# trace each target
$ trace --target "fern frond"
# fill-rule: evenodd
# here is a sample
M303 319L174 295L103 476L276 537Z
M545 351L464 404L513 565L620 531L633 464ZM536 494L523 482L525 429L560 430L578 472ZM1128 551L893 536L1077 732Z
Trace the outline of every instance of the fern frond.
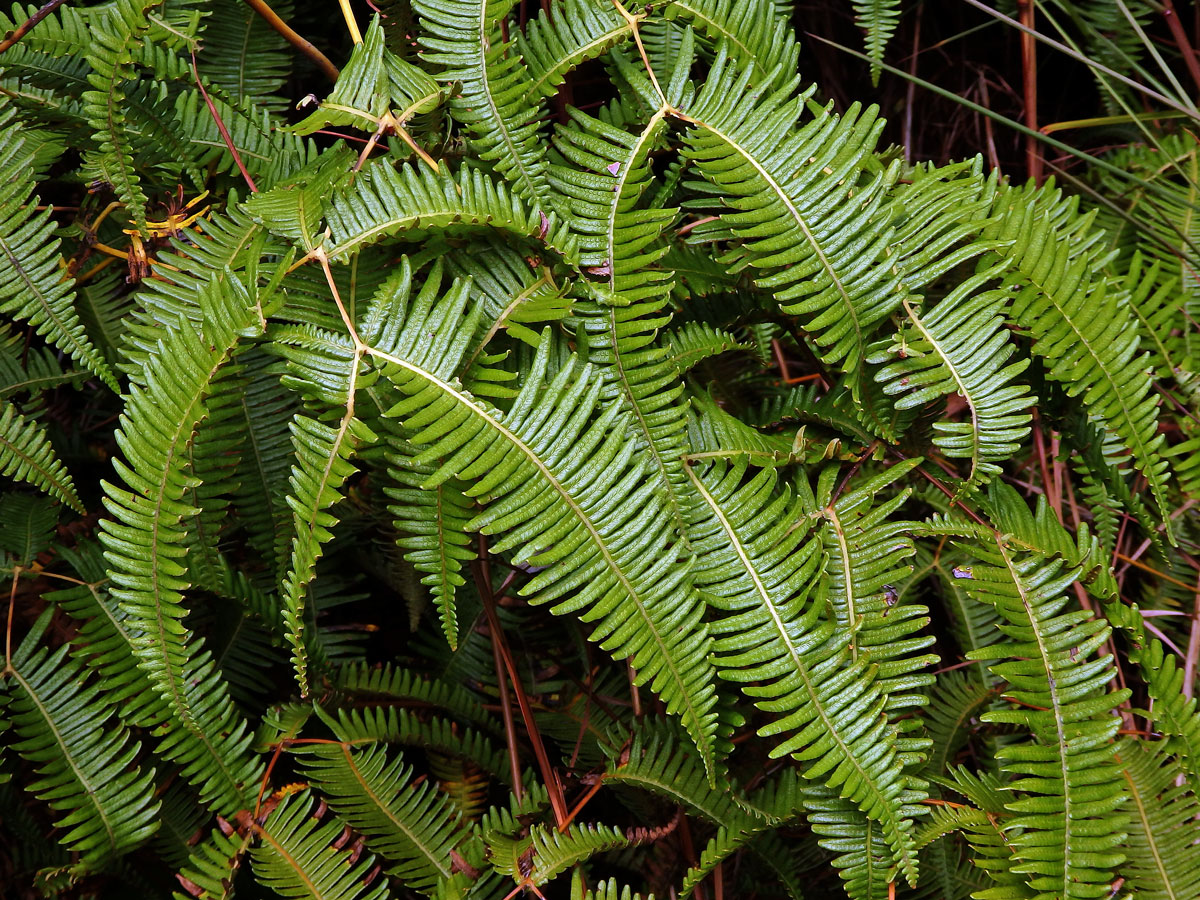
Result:
M769 0L670 0L663 9L667 20L689 19L697 31L707 36L718 46L725 45L740 67L751 69L753 83L766 90L773 84L769 79L773 76L778 80L797 70L800 48L794 34L789 16L782 15Z
M164 0L116 0L101 12L87 17L88 38L80 44L89 50L87 58L92 70L87 79L94 88L81 94L88 122L95 131L96 149L87 154L87 166L111 185L127 210L134 227L140 231L145 228L147 199L139 176L135 170L134 153L126 128L125 87L132 80L133 53L152 26L147 11L161 5Z
M49 209L38 214L32 174L29 170L30 152L9 113L0 117L0 249L5 261L4 272L0 279L0 313L33 326L39 334L116 390L116 378L89 338L72 303L73 282L62 278L59 266L58 240L53 238L55 228Z
M584 62L599 56L632 35L635 24L618 13L614 4L600 0L566 0L543 11L528 23L523 33L519 32L515 38L516 46L528 69L529 79L524 102L554 96L568 73Z
M983 714L984 721L1015 725L1029 730L1030 739L1002 747L996 752L1004 771L1015 777L1009 786L1017 796L1005 805L1012 813L1013 844L1019 863L1013 870L1024 873L1039 899L1102 897L1111 881L1111 869L1121 862L1122 818L1117 811L1124 799L1112 741L1120 721L1109 714L1130 692L1105 690L1114 673L1109 656L1091 657L1106 641L1110 628L1084 610L1064 611L1068 603L1067 589L1078 577L1079 569L1035 556L1023 557L998 539L991 544L973 543L969 550L979 561L970 568L967 590L977 600L994 606L1005 621L1003 629L1009 640L970 652L970 658L993 661L989 668L1010 684L1003 696L1014 706Z
M33 485L46 494L59 500L80 513L86 511L76 493L73 481L65 466L58 458L41 424L36 420L25 419L12 403L0 399L0 476L6 476Z
M413 769L398 756L390 760L383 747L377 744L357 751L345 744L304 747L301 756L304 771L340 817L365 838L370 849L392 863L386 869L407 888L432 896L440 883L454 877L452 852L463 839L461 825L449 801L429 784L413 784Z
M360 246L401 234L416 237L429 230L482 225L503 230L543 244L569 261L576 258L575 242L556 214L527 209L523 202L510 194L503 184L494 182L480 171L464 168L457 177L442 172L435 174L406 165L395 168L385 159L370 166L346 193L335 198L327 214L333 245L329 252L330 259L344 258Z
M451 100L451 113L471 131L473 149L481 158L492 163L498 173L513 185L515 192L524 199L552 210L552 195L546 182L543 143L538 127L537 107L531 95L532 80L515 41L505 41L498 23L514 5L514 0L417 0L413 4L422 25L421 43L428 51L426 59L443 68L438 77L446 84L461 84L459 95Z
M387 127L400 128L414 116L429 112L438 106L442 99L443 90L429 74L392 53L386 46L380 19L375 15L361 43L355 44L350 59L342 70L331 94L307 117L291 129L296 133L306 135L331 125L352 127L370 132L381 132Z
M202 50L197 53L198 67L206 79L223 90L234 104L250 102L273 113L282 113L289 103L279 94L291 70L291 52L285 40L259 15L249 6L230 0L218 0L213 3L202 23ZM292 16L292 4L288 0L271 7L286 21Z
M492 866L500 873L511 876L517 884L544 885L570 867L600 853L628 845L628 840L621 830L611 826L571 823L564 832L537 823L530 828L528 837L519 840L497 832L486 834Z
M919 313L907 299L903 304L913 331L904 330L894 338L886 356L872 357L874 363L899 356L899 360L886 365L875 375L888 395L903 394L895 401L898 409L917 407L942 396L957 394L967 402L969 421L936 421L934 443L950 458L970 460L967 484L986 480L1001 471L997 464L1017 452L1029 431L1030 411L1036 400L1024 385L1012 381L1029 366L1028 359L1007 363L1016 349L1009 341L1001 313L1008 295L1003 291L978 291L997 272L984 271L962 282L930 311Z
M348 900L385 900L389 894L386 881L380 879L371 887L374 858L369 855L351 859L351 849L337 841L345 826L333 816L323 820L316 815L316 805L308 790L286 796L263 824L252 823L251 828L259 840L250 852L255 875L266 887L287 898L344 898Z
M463 494L469 485L451 478L432 489L421 490L421 485L435 472L431 466L413 467L410 462L415 452L398 438L386 438L395 451L388 455L390 477L397 487L385 487L384 492L395 504L388 507L400 536L396 544L406 551L405 558L420 572L426 573L420 582L429 587L437 607L443 632L451 649L457 649L459 637L455 598L457 590L465 581L461 572L464 564L475 558L466 526L475 513L474 504Z
M303 415L297 415L290 424L296 454L287 502L293 511L293 532L290 562L280 588L285 634L293 650L293 663L302 697L309 694L308 663L305 612L306 587L315 575L315 567L323 545L332 537L331 530L339 520L327 510L342 498L341 490L347 479L356 469L351 459L360 446L376 442L376 434L353 414L353 372L349 376L349 404L344 415L332 426ZM356 357L353 371L357 370Z
M224 809L240 809L243 794L253 788L254 761L243 754L251 736L234 710L223 683L212 672L211 660L184 626L183 592L187 588L183 521L197 512L183 502L187 491L198 483L187 467L189 446L194 430L205 414L205 403L216 374L228 360L241 332L260 323L259 311L246 291L232 290L236 278L221 284L214 279L200 301L205 318L202 334L188 321L176 321L147 361L140 383L133 384L117 438L126 460L113 463L127 490L105 481L105 505L111 517L102 521L100 539L105 548L113 583L112 592L135 621L134 650L153 685L174 717L166 743L188 760L187 771L205 785L201 794Z
M582 612L584 620L598 622L591 637L618 658L630 658L640 684L650 683L672 714L680 716L708 766L712 766L716 729L715 698L700 607L681 569L672 568L671 521L661 501L644 479L644 462L635 462L625 414L615 406L591 422L602 386L570 358L550 383L546 382L550 343L544 341L522 390L506 414L463 392L453 379L471 329L460 326L465 293L459 289L435 305L417 304L404 310L405 297L378 296L390 327L367 352L405 398L387 413L402 418L415 445L427 447L413 461L418 465L439 461L436 473L424 483L431 488L451 477L473 483L467 496L487 498L487 508L466 527L488 534L505 534L492 548L495 553L514 551L516 560L544 568L521 591L536 602L558 601L554 613Z
M877 86L882 69L881 65L886 48L895 32L901 13L900 0L856 0L853 4L855 12L855 22L864 32L867 55L870 61L870 71L872 83Z
M1136 896L1154 900L1180 900L1200 894L1200 848L1195 844L1193 824L1200 812L1200 804L1188 786L1180 786L1182 775L1178 767L1171 762L1163 742L1133 741L1126 739L1118 746L1117 759L1125 779L1128 796L1124 810L1129 815L1128 860L1122 867L1122 873Z
M1061 217L1072 219L1079 201L1062 199L1058 193L1003 191L996 196L995 209L1003 216L998 224L984 231L989 238L1013 242L1002 254L1014 266L1004 280L1018 288L1010 310L1014 322L1032 333L1034 353L1046 360L1048 377L1063 384L1069 396L1080 397L1088 409L1119 436L1148 483L1170 537L1167 462L1163 459L1164 437L1158 433L1158 404L1143 357L1138 356L1139 339L1137 325L1103 275L1097 243L1102 234L1090 229L1090 216L1074 222L1066 233L1055 222Z
M230 900L234 895L234 882L253 841L253 834L242 835L235 831L228 834L218 827L195 845L188 860L176 877L187 893L176 891L173 896L177 900Z
M14 733L11 748L36 766L37 776L26 788L57 811L56 824L62 831L60 842L81 854L81 871L93 870L145 841L157 827L158 804L154 797L154 771L137 765L140 748L125 728L108 724L114 712L110 696L85 678L82 663L68 656L69 644L53 652L43 647L35 650L41 627L24 641L0 671L0 689L4 702L1 712Z
M696 534L699 560L696 578L716 608L728 614L713 626L718 669L722 677L744 684L742 690L762 709L781 714L779 720L758 730L761 736L787 735L770 753L774 757L789 754L801 761L803 774L840 792L880 826L891 857L912 883L916 881L916 856L910 833L911 821L900 816L902 782L894 728L883 714L889 701L866 654L852 656L845 636L824 613L823 604L810 595L820 566L820 543L810 539L803 501L775 491L777 476L773 469L764 469L742 487L747 468L743 462L730 466L718 464L701 476L690 466L687 473L715 517L716 527L708 534Z
M870 330L900 305L905 295L900 277L883 261L893 235L884 218L885 191L898 174L894 168L859 181L881 125L874 109L861 113L856 103L841 117L823 111L798 131L795 126L811 90L795 97L796 77L762 97L750 85L750 69L737 69L722 50L696 100L680 115L691 124L686 155L735 211L722 213L721 220L740 240L748 262L760 271L757 285L772 292L785 312L794 315L824 350L823 359L855 372L865 355Z

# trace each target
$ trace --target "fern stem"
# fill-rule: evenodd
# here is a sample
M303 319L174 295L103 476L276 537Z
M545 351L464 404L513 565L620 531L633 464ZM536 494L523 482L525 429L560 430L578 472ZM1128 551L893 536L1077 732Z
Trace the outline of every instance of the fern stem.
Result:
M6 36L0 43L0 53L4 53L18 42L39 23L63 4L67 0L50 0L24 22Z
M271 8L264 0L244 0L248 5L257 13L289 43L311 59L332 81L336 81L340 73L338 69L323 53L307 40L290 28Z

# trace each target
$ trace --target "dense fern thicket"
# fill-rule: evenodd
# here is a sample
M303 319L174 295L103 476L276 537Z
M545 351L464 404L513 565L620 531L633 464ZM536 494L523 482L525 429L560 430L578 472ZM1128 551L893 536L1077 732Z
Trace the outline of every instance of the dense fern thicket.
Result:
M1200 647L1200 304L1195 273L1197 151L1187 123L1099 158L1085 192L1010 180L973 157L938 167L881 144L878 108L830 103L804 60L788 3L769 0L558 1L442 0L313 6L208 0L114 0L8 12L0 55L0 550L7 607L0 682L0 893L6 897L223 898L802 897L1083 900L1200 896L1200 717L1193 698ZM879 75L899 5L855 3Z

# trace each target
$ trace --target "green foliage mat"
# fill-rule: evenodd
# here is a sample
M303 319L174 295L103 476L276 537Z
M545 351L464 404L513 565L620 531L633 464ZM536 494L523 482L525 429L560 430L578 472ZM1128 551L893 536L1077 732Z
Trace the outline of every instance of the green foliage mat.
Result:
M231 898L801 897L1084 900L1200 897L1200 721L1194 705L1200 432L1194 282L1137 227L1111 232L1075 196L986 174L981 161L911 166L879 142L878 109L835 109L803 82L787 4L758 0L664 0L647 9L609 1L416 0L386 5L355 40L335 82L302 99L291 90L321 76L253 6L226 0L115 0L56 9L0 54L0 543L8 602L0 692L0 892L6 896ZM895 22L892 4L857 4L877 61ZM573 105L574 73L586 64L592 99ZM12 31L35 11L16 6L0 31Z

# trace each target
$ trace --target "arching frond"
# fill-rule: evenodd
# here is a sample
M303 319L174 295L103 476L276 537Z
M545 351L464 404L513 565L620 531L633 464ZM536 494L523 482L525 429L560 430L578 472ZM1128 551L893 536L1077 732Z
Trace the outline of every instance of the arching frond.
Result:
M903 305L912 326L896 335L886 356L872 358L876 363L899 356L899 360L884 366L875 376L889 395L904 394L895 402L899 409L915 407L953 393L965 399L970 417L961 422L941 421L934 424L934 442L948 457L969 460L968 484L988 479L1000 471L999 463L1017 452L1028 433L1034 399L1024 385L1012 381L1028 367L1028 359L1008 363L1016 349L1009 340L1001 313L1008 297L1004 291L980 291L981 286L999 272L985 270L960 284L929 312L918 312L907 299Z
M413 784L414 769L397 756L390 760L383 746L376 744L357 751L346 744L322 744L301 749L302 766L313 784L327 799L334 811L367 840L368 847L390 863L387 868L406 888L433 896L441 882L449 881L454 875L452 852L463 837L459 820L448 799L429 784Z
M422 29L421 42L426 49L429 61L443 67L438 80L461 84L459 95L451 101L451 112L470 129L474 150L512 184L517 195L550 210L554 208L545 178L545 161L537 121L537 109L532 96L532 79L515 42L505 40L498 22L508 13L516 0L415 0L413 7L420 17Z
M36 766L36 776L26 788L54 809L62 843L81 854L81 871L92 870L144 842L156 829L158 805L154 797L154 771L137 765L140 747L123 727L109 724L114 712L110 696L84 677L82 663L68 656L69 644L54 651L39 646L45 624L45 618L0 669L0 714L13 735L8 739L13 750Z
M853 801L869 818L879 823L890 857L913 883L916 879L916 858L910 835L911 821L897 816L902 781L896 757L896 733L883 714L888 700L865 653L852 655L846 639L812 593L820 562L820 542L810 539L803 502L774 491L778 479L773 469L764 469L743 487L745 462L731 466L716 465L702 477L690 466L687 473L716 518L711 534L696 534L699 563L696 580L712 598L710 603L728 614L713 627L720 675L743 684L742 691L764 709L782 716L759 731L762 736L785 735L784 740L771 751L773 756L790 754L800 761L806 777L823 782Z
M1013 847L1020 864L1013 869L1025 874L1038 899L1101 896L1111 881L1111 869L1121 862L1122 818L1117 812L1124 798L1112 742L1120 721L1108 714L1129 692L1106 690L1113 673L1109 656L1092 657L1108 637L1109 627L1083 610L1067 611L1067 588L1078 578L1078 569L1020 554L998 540L992 544L974 543L969 549L978 562L970 568L968 592L979 601L993 605L1004 619L1004 630L1009 640L971 652L970 657L992 661L991 670L1010 684L1003 695L1013 706L983 714L984 721L1006 723L1029 730L1030 738L1001 748L996 752L1016 797L1005 804L1012 813Z
M13 404L0 399L0 474L33 485L46 494L59 500L81 513L85 511L76 493L71 476L57 456L44 429L38 421L28 419L21 415Z
M1064 385L1069 396L1079 396L1088 409L1120 437L1140 472L1146 477L1163 520L1169 523L1163 436L1158 433L1158 402L1142 359L1138 356L1139 342L1137 324L1101 271L1099 240L1102 234L1089 228L1090 216L1073 222L1066 234L1055 223L1060 218L1072 219L1079 201L1063 199L1058 193L1027 194L1017 190L1003 190L996 195L995 210L1002 215L999 223L984 232L989 238L1013 242L1002 254L1013 263L1006 281L1018 288L1011 307L1012 321L1031 332L1034 352L1046 360L1048 376Z
M3 273L0 277L0 313L19 321L26 321L51 343L116 389L116 378L89 338L72 303L73 282L62 278L59 268L59 240L52 238L55 228L49 209L38 214L32 174L28 169L31 154L9 112L0 117L0 237L0 250L5 262Z
M335 844L345 826L333 816L323 819L316 814L316 805L308 790L285 797L262 825L251 823L251 829L258 839L250 852L255 875L268 887L284 897L295 898L341 897L347 900L383 900L389 896L387 883L373 874L374 858L368 854L351 859L351 848Z

